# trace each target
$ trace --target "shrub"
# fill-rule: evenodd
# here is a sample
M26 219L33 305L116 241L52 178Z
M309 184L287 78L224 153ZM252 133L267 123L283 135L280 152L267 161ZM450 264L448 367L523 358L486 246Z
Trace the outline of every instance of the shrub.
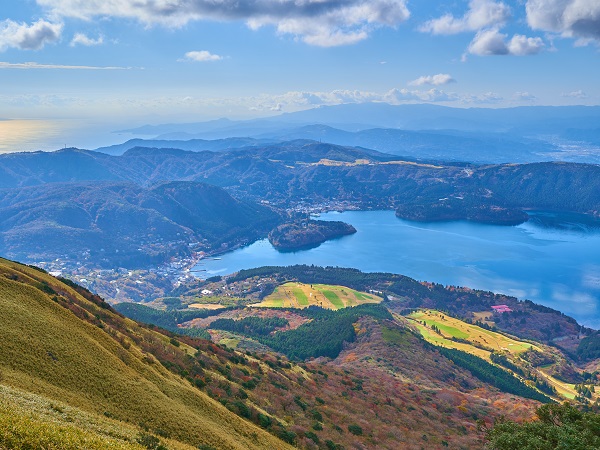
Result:
M353 434L359 436L363 434L363 431L361 427L355 424L352 424L348 426L348 431Z

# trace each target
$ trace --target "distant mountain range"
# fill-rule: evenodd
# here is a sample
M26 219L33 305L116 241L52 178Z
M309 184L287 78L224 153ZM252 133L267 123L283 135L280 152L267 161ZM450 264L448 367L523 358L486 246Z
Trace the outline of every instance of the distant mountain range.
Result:
M175 148L195 151L210 150L216 151L300 139L308 139L341 145L358 146L407 157L484 163L562 161L593 163L600 163L600 107L526 107L497 109L481 108L460 109L431 105L392 105L381 103L369 103L324 107L262 119L235 121L224 119L209 122L147 126L125 131L154 137L147 140L132 140L120 145L96 149L109 154L120 154L136 146Z
M600 116L600 106L527 106L508 108L456 108L427 104L415 104L393 105L385 103L362 103L320 107L292 113L286 113L269 118L234 121L226 119L205 122L178 124L148 125L133 129L119 131L158 136L170 133L207 134L212 133L215 140L217 133L221 138L236 136L252 136L286 128L298 127L300 125L322 124L348 131L358 131L371 128L394 128L410 130L452 130L485 132L558 133L570 128L579 129L597 129Z

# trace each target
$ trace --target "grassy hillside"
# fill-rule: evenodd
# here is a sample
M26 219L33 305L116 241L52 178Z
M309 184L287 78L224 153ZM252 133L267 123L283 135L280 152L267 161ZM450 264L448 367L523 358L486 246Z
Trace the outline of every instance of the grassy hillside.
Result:
M42 448L46 449L75 450L84 448L88 450L141 450L148 447L149 443L154 442L158 439L139 427L104 416L90 413L55 400L0 384L0 448L21 449ZM160 438L159 441L170 450L191 450L193 447L171 439Z
M0 328L2 332L2 344L0 348L0 383L67 404L86 412L141 426L154 434L166 436L196 446L201 445L222 449L285 448L286 444L237 416L193 386L188 380L169 371L158 362L155 355L186 353L192 358L196 351L191 347L172 341L166 336L141 327L135 323L118 315L99 299L92 296L84 297L72 287L37 270L0 259ZM25 416L20 425L28 428ZM45 427L40 420L38 426Z
M488 358L491 351L503 351L515 354L521 353L531 348L537 351L542 351L539 347L531 343L514 339L503 334L485 329L465 322L434 310L419 310L407 316L414 320L422 334L431 342L440 345L450 345L457 346L461 343L479 350L479 352L474 351L477 356ZM435 326L439 333L433 330L431 326ZM460 341L452 341L452 337L457 339Z
M490 362L500 362L500 365L524 379L530 378L539 379L555 389L555 393L545 392L558 398L562 397L572 401L578 395L575 389L575 384L562 381L550 375L547 367L532 367L525 358L519 357L528 351L554 358L549 348L543 345L519 340L498 332L485 329L476 325L470 324L435 310L419 310L407 316L426 340L434 345L453 350L460 350Z
M380 303L383 299L376 295L360 292L350 288L342 286L319 284L306 284L294 282L290 282L277 287L273 293L265 298L262 302L252 306L261 307L300 308L305 308L311 306L319 306L323 308L335 310L367 303Z

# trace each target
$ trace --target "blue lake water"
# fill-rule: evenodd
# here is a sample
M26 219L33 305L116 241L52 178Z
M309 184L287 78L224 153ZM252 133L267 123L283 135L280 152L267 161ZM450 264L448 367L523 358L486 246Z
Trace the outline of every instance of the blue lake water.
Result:
M418 223L398 219L392 211L348 211L341 213L333 212L321 215L320 220L341 220L351 224L358 230L356 234L327 242L316 248L290 253L282 253L273 248L266 239L223 255L218 259L205 259L195 267L200 277L229 274L244 269L268 265L312 264L322 266L352 267L368 272L380 271L403 274L416 279L451 285L465 286L507 294L555 308L575 318L584 325L600 329L600 222L579 217L536 212L528 223L512 227L479 224L468 222Z

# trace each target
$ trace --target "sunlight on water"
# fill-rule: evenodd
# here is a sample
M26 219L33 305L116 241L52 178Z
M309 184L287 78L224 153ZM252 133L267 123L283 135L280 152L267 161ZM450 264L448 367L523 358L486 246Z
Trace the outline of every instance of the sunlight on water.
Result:
M45 150L53 150L65 146L57 144L57 140L69 127L68 122L37 120L6 120L0 122L0 153Z

